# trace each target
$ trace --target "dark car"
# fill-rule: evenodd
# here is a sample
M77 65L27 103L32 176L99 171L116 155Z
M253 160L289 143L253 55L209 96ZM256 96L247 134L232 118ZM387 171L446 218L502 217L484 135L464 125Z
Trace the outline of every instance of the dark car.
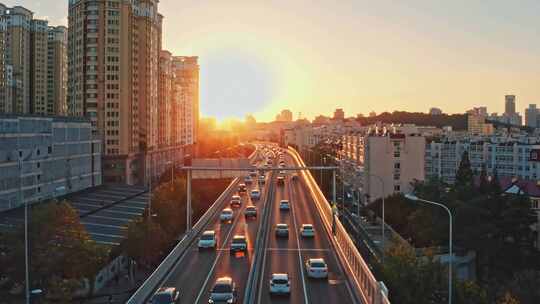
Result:
M210 296L208 303L211 304L223 303L226 304L237 303L237 294L235 284L231 277L223 277L217 279L211 291Z
M179 292L176 288L172 287L163 287L159 289L158 289L154 295L152 297L150 301L150 304L179 304L180 302L180 294Z

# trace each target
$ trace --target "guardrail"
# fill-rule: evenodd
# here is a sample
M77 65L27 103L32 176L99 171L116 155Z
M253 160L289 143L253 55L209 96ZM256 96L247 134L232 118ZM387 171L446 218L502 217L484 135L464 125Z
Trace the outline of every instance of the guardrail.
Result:
M367 265L344 227L336 216L335 223L334 243L337 255L340 259L354 286L353 286L363 303L368 304L388 304L390 303L382 287L382 282L378 282ZM312 195L315 199L316 206L323 220L322 221L328 232L332 233L333 214L331 206L318 186L315 180L309 170L300 170ZM293 147L288 147L291 153L301 166L305 166L304 162L297 151Z
M272 181L274 172L271 172L269 178L268 186L267 190L266 201L263 212L263 216L258 229L256 243L254 249L254 256L244 294L244 299L243 303L246 304L255 303L255 300L259 286L259 278L262 274L260 270L264 262L263 259L267 238L269 229L268 228L268 223L274 198L274 184Z
M235 191L240 179L236 177L226 189L202 216L193 227L190 233L184 236L175 247L160 264L156 269L149 277L137 290L126 303L129 304L135 304L146 303L176 264L186 253L188 249L206 226L210 220L216 216L218 212L222 209L227 197L234 191ZM251 161L257 155L257 151L255 151L248 157Z

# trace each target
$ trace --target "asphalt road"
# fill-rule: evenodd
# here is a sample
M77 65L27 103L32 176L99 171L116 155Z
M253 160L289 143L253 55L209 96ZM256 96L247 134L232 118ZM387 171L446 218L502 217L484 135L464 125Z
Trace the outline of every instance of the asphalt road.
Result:
M230 223L219 223L219 212L210 222L206 230L215 230L218 236L218 250L199 251L195 242L166 278L162 286L174 286L180 290L182 303L208 303L210 291L217 278L224 276L232 277L237 286L238 304L242 302L254 254L253 250L265 203L271 203L270 216L267 229L270 229L265 244L262 274L257 285L256 303L355 303L340 265L332 249L328 234L324 229L316 208L307 188L302 180L292 181L288 176L284 186L277 186L275 177L269 180L268 174L260 201L252 202L248 195L243 196L243 203L241 208L234 209L234 220ZM289 274L291 281L291 295L287 297L269 297L269 281L271 274L276 272L284 272ZM311 257L323 257L329 266L329 278L321 280L308 279L304 270L304 262ZM248 255L230 255L229 248L234 234L245 234L248 240ZM303 239L299 232L301 224L314 223L316 234L313 239ZM277 223L288 223L290 231L288 239L276 239L274 228ZM258 207L258 219L246 220L243 213L246 206L252 204ZM279 211L279 203L280 199L289 199L292 207L290 211ZM269 183L274 183L274 198L267 202ZM293 164L293 159L287 155L286 160L289 165ZM255 182L248 190L257 187ZM230 196L226 201L230 201Z
M332 250L329 237L324 228L315 205L303 181L299 179L293 181L289 175L284 186L276 186L276 193L271 212L269 223L271 229L266 242L266 250L263 259L263 274L260 278L257 299L257 303L354 303L348 284L337 258ZM288 273L291 281L291 292L290 296L271 297L269 293L269 281L272 273ZM309 279L303 265L308 258L325 258L329 271L329 279ZM274 230L277 223L286 223L289 227L289 239L276 238ZM300 234L300 228L302 224L313 224L316 231L315 238L302 238ZM279 211L279 202L282 198L290 201L291 211ZM286 157L287 164L293 165L292 158Z
M174 286L180 290L182 303L208 303L210 291L217 278L225 276L233 277L241 302L253 257L253 248L259 225L263 208L267 195L266 189L269 182L267 177L267 185L262 187L262 195L260 200L252 201L248 195L243 195L242 207L234 209L234 220L229 223L221 223L219 219L219 213L212 219L206 230L216 230L219 245L216 251L211 249L199 251L196 242L190 247L189 251L171 272L162 286ZM234 234L245 234L248 241L248 252L246 256L240 253L231 256L229 249ZM259 211L256 219L245 219L244 212L247 205L255 205ZM248 194L251 189L259 187L256 182L248 187ZM225 201L230 202L230 196Z

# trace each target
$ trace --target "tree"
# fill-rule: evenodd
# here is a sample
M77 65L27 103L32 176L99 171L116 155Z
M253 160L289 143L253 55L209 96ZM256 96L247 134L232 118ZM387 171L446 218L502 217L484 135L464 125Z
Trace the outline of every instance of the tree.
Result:
M484 194L488 194L489 192L489 181L487 176L487 172L485 164L483 164L482 167L479 178L479 189L480 193Z
M488 299L486 291L484 290L478 285L474 282L470 281L457 281L455 284L455 303L464 304L488 304Z
M93 278L97 273L108 261L108 253L105 248L94 243L90 238L84 227L80 222L77 212L67 201L57 203L46 203L33 207L30 213L29 225L30 263L31 282L32 288L41 288L46 290L49 295L54 295L64 301L69 301L72 294L80 285L83 278ZM6 274L17 282L24 281L24 256L24 231L21 226L3 239L10 244L7 259L12 266L7 268Z
M165 233L162 229L160 225L146 218L139 218L129 224L127 229L126 238L123 242L122 246L128 257L134 260L139 264L144 265L154 265L159 262L168 244L168 240Z
M457 189L462 189L465 191L471 191L473 188L473 178L474 174L471 168L468 151L464 151L462 155L461 161L457 172L456 173L456 178L455 185Z
M497 304L521 304L511 293L507 292L497 301Z

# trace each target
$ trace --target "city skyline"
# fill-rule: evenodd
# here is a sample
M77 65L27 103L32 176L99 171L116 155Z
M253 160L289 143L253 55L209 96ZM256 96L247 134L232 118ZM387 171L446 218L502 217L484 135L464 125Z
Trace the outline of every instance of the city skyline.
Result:
M406 110L426 112L431 107L439 107L448 113L463 113L473 105L484 105L496 112L504 112L500 97L506 94L517 94L517 109L521 112L530 104L540 101L540 89L533 85L539 81L537 71L540 66L534 55L540 50L540 44L534 41L534 11L540 4L530 1L525 5L518 6L502 1L490 2L490 11L480 2L472 3L460 1L441 4L419 1L414 4L391 4L387 1L366 5L344 1L337 5L330 2L313 7L301 0L286 5L281 1L266 3L261 1L216 3L209 6L203 1L186 1L182 3L164 0L160 2L164 15L164 47L174 53L201 56L201 116L213 116L220 120L231 117L241 118L251 112L259 121L270 121L281 108L290 108L293 113L302 112L303 116L312 118L321 112L331 114L336 106L342 107L346 113L361 113ZM67 1L3 0L6 5L22 5L34 11L37 17L45 17L53 24L67 24ZM182 18L168 18L167 12L181 12ZM231 67L235 69L234 78L230 74ZM277 26L273 20L281 20Z

